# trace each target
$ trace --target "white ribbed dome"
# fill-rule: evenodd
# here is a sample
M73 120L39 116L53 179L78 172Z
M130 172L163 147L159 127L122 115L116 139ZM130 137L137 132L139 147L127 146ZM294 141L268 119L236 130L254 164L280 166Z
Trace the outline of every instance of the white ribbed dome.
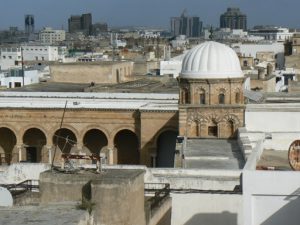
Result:
M211 41L200 44L189 51L186 55L183 60L181 73L179 77L186 78L202 79L227 78L239 78L244 76L241 69L239 60L236 53L229 47L223 44Z

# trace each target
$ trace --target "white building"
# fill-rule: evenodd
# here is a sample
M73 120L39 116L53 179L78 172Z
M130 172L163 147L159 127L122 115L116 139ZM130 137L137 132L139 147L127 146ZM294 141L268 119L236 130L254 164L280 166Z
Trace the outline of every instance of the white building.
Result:
M65 51L61 51L63 52L61 53L60 47L55 46L43 45L25 45L23 46L22 47L23 51L23 55L24 61L59 61L63 60L64 56L65 55L63 55Z
M279 42L283 42L286 40L290 39L293 35L293 33L290 33L288 28L274 27L264 27L260 28L254 29L248 32L250 33L248 34L256 36L264 37L265 40L275 41Z
M0 86L4 86L7 88L11 88L22 87L23 85L23 81L22 70L20 69L14 69L0 73ZM40 78L44 75L37 70L33 70L29 69L30 70L24 70L24 85L27 85L35 83L39 83Z
M282 43L276 42L272 43L254 43L256 44L240 43L232 44L231 47L238 53L242 55L240 56L251 57L256 58L258 52L272 52L275 54L275 58L276 68L283 69L285 64L284 49L284 44L281 42Z
M146 31L148 30L139 32L140 36L140 37L147 38L159 38L160 36L160 32L156 31Z
M234 39L232 40L241 39L247 39L245 38L249 35L248 34L247 32L242 30L243 29L234 29L226 28L222 28L219 30L214 32L213 35L215 39L219 40ZM207 29L205 32L205 38L208 39L209 39L210 33L209 29L208 31Z
M60 42L65 40L66 38L66 32L63 30L53 30L53 29L49 27L45 27L44 29L39 32L39 39L42 44L53 45L51 44L56 44Z
M189 40L187 39L185 35L178 35L180 36L176 37L176 39L171 41L171 44L173 48L184 48L189 44Z
M22 57L21 56L21 48L16 47L14 48L1 48L0 51L0 70L8 70L9 68L21 66Z
M184 57L186 53L185 53L178 56L172 58L168 60L167 59L160 61L160 75L173 75L174 78L178 77L181 71L182 66L182 62Z

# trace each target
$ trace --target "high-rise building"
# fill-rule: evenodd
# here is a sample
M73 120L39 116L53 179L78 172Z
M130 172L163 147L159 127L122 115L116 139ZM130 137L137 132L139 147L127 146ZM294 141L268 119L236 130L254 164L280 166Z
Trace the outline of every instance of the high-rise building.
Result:
M25 15L25 30L26 34L30 34L34 33L34 27L35 23L34 19L34 15Z
M180 17L171 17L171 31L172 35L176 36L181 35L185 35L188 37L198 37L201 35L202 29L202 22L199 17L188 17L184 11Z
M68 20L68 25L69 31L70 33L79 32L83 32L88 35L91 33L92 25L92 16L89 12L88 14L76 15L72 15Z
M220 16L220 28L241 29L246 30L247 30L247 16L241 12L239 8L227 8L227 11Z
M89 14L82 14L81 19L81 27L84 32L85 33L87 34L91 34L92 24L92 17L91 13L87 13Z
M73 33L81 30L81 16L76 15L72 15L68 20L68 29L70 33Z

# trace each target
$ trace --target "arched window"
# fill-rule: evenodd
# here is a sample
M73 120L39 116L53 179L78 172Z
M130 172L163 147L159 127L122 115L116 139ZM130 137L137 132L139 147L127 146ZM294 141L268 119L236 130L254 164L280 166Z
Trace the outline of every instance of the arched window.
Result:
M231 137L232 137L234 133L234 125L233 121L228 121L227 124L230 138Z
M118 84L120 81L120 74L119 69L116 69L116 80Z
M181 100L182 104L189 104L190 103L189 98L189 92L187 88L183 88L185 89L182 89L182 97L181 95L182 99Z
M240 94L241 93L237 92L235 94L235 103L238 104L240 103Z
M199 101L200 99L199 103L202 104L206 104L206 99L205 90L202 89L200 92L199 99L200 97Z
M220 93L218 97L219 101L219 104L225 104L225 94L224 93Z
M218 100L219 104L225 104L225 92L226 92L224 88L221 88L219 91Z

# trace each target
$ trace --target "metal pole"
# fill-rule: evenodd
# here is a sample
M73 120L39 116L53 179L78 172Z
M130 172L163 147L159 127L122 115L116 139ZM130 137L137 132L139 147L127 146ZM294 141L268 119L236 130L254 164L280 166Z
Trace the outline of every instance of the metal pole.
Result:
M22 65L22 86L24 86L24 63L23 52L23 48L21 45L21 59L22 63L21 61Z
M65 114L66 110L67 104L68 101L66 100L64 109L63 114L62 116L59 130L58 135L56 135L56 143L53 156L51 166L51 170L53 169L54 165L54 161L55 157L58 144L58 139L60 135L60 131L62 127Z

